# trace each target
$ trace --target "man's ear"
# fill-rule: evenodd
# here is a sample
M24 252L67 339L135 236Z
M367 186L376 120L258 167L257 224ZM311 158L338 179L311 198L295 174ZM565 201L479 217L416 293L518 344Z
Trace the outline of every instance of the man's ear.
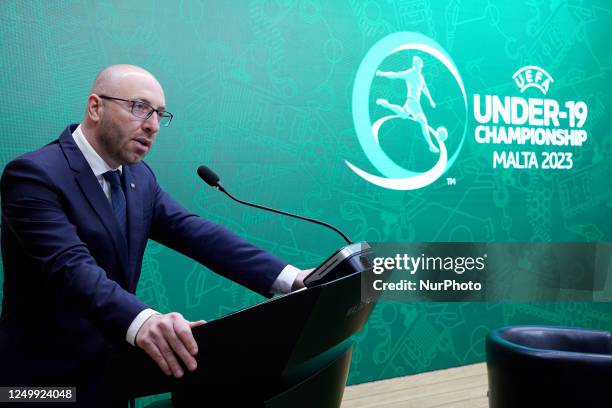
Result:
M94 94L90 94L88 98L86 110L86 114L90 120L96 123L100 121L101 116L103 107L102 106L102 101L100 97Z

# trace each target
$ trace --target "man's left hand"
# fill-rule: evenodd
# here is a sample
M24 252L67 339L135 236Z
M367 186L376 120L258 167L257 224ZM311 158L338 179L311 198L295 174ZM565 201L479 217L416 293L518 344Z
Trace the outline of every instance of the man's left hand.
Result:
M315 269L313 268L305 270L301 270L296 277L293 283L291 290L292 292L301 289L305 287L304 283L304 279Z

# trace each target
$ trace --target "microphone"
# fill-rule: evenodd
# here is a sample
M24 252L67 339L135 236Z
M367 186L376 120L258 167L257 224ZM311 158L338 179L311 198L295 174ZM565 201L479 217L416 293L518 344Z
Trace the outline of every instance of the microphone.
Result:
M219 188L221 187L219 182L220 180L219 176L212 170L206 166L202 165L197 169L198 176L209 185L212 187Z
M236 198L232 195L221 185L219 176L212 170L206 166L202 165L196 170L199 177L210 186L215 188L223 192L233 200L239 203L256 208L280 214L314 223L331 229L340 235L348 244L352 244L352 241L342 232L337 228L327 223L315 219L302 216L275 209L252 203L246 202Z

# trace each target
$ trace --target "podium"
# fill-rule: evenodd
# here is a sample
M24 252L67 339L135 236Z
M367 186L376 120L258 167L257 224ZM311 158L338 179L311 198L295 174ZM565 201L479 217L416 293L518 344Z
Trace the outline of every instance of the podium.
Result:
M371 289L371 250L340 264L344 275L332 281L274 298L257 305L225 316L192 330L200 348L196 359L199 367L193 372L186 371L182 379L165 376L154 362L141 349L133 349L116 355L117 363L125 368L117 373L116 383L126 387L125 392L132 398L172 391L172 402L155 403L151 407L302 407L339 407L348 374L353 346L351 336L363 327L378 299L377 293Z

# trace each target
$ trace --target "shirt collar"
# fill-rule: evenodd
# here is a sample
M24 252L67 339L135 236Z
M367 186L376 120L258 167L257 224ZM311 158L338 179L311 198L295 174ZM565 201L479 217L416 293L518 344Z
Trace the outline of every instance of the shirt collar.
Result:
M114 171L119 170L120 174L122 173L122 164L116 168L111 168L89 143L83 132L80 123L72 134L73 139L84 156L96 177L98 177L109 171Z

